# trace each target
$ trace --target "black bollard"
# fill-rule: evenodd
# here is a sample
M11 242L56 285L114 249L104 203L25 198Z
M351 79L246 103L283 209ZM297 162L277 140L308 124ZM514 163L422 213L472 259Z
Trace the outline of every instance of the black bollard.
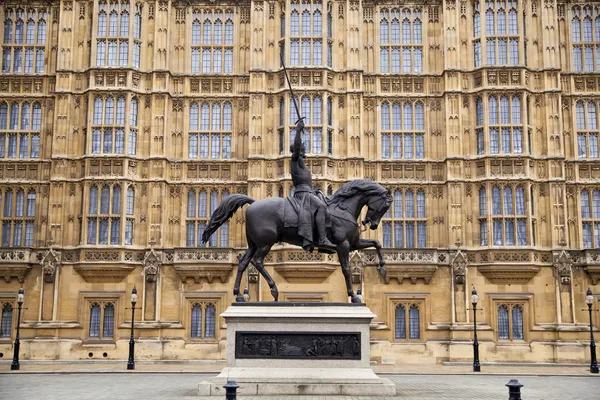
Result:
M237 389L239 388L239 384L238 386L235 381L228 381L226 385L222 386L226 389L226 400L236 400L237 396Z
M509 389L509 400L521 400L521 387L524 387L523 386L519 381L515 379L511 379L506 385Z

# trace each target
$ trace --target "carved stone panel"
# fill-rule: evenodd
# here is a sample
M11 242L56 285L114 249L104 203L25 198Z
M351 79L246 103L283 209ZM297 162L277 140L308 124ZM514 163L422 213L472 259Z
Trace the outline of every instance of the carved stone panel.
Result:
M361 332L343 333L299 332L250 332L236 331L235 354L236 359L252 358L267 359L335 359L360 360L361 354Z

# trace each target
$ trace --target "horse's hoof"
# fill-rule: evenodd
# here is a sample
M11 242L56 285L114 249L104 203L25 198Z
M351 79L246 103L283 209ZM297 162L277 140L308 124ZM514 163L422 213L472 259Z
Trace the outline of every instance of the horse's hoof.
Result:
M238 294L236 297L236 302L245 302L244 298L243 297L243 296Z
M272 287L274 288L271 288L271 293L273 297L275 302L279 301L278 300L278 291L276 287Z
M356 295L351 295L351 302L357 304L362 304L362 302L358 296Z
M387 269L385 265L379 268L379 272L383 279L386 284L389 283L389 279L387 273Z

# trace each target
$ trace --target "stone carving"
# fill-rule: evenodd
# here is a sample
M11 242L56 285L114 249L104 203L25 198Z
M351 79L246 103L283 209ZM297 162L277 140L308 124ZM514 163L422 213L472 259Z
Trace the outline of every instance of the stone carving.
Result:
M42 267L43 271L43 276L44 282L49 283L53 283L56 271L61 261L61 253L56 251L53 249L48 249L43 255L40 263Z
M555 269L556 267L557 274L560 279L561 283L567 285L571 283L571 271L573 264L571 258L567 252L563 249L558 255L555 255L554 264Z
M459 249L453 259L451 264L454 274L456 284L464 284L464 281L466 273L466 269L469 263L467 258L465 254Z
M158 252L153 249L146 252L142 264L144 267L144 273L147 282L156 282L158 275L159 270L162 263L162 256L161 252Z
M359 360L361 352L361 337L360 332L334 334L305 332L288 332L284 333L274 332L241 332L236 332L235 355L237 359L249 358L272 359L336 359Z
M350 260L349 260L352 277L352 282L355 284L360 284L363 279L364 268L366 265L366 261L364 257L360 251L356 251L350 256Z

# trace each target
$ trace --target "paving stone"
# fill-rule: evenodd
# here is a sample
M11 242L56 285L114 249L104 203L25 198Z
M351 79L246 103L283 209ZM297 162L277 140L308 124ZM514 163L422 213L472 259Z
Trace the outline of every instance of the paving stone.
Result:
M524 400L590 400L600 387L600 376L520 376L516 373L514 376L482 375L386 375L398 388L398 397L343 396L238 396L239 400L434 400L442 399L457 400L507 400L509 390L504 386L511 378L516 378L524 385L522 392ZM79 400L124 399L165 400L175 399L216 400L215 397L197 397L197 386L199 382L211 376L206 374L162 374L158 373L82 374L75 373L65 374L38 374L13 373L0 375L0 399L54 400L75 399Z

